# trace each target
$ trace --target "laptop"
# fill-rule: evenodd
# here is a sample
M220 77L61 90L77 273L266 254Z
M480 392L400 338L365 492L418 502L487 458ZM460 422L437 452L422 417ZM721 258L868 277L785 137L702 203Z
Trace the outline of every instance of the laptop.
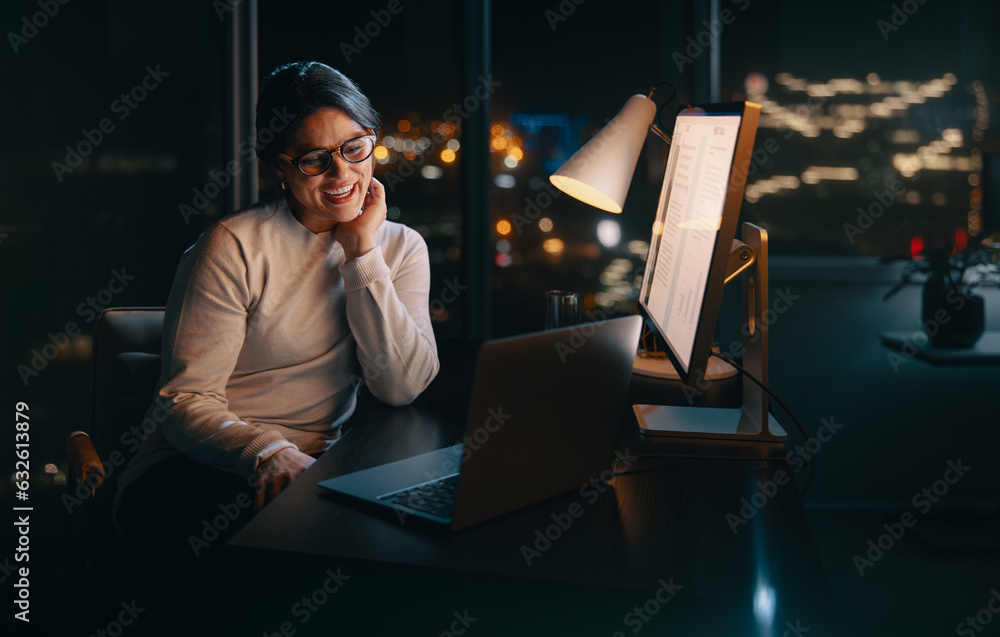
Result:
M581 487L611 466L623 416L627 413L627 394L643 319L635 315L604 321L489 341L482 345L478 358L463 444L321 481L319 486L392 511L401 524L413 518L458 530Z

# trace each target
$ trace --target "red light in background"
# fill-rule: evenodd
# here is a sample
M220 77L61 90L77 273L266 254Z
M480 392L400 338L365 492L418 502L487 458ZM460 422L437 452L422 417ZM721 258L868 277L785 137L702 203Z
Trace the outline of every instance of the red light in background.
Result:
M968 236L966 230L962 228L957 228L955 232L954 241L956 250L961 251L965 250L968 244Z
M505 253L498 253L495 258L495 263L500 267L508 267L511 263L511 258L509 254Z
M917 257L924 249L924 242L921 236L915 236L911 238L910 247L911 257Z

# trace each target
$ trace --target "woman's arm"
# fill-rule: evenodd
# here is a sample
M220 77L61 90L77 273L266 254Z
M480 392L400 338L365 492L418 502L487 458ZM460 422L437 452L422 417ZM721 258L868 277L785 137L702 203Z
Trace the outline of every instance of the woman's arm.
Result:
M430 384L440 368L429 313L430 268L426 244L418 233L401 225L383 234L385 245L380 245L376 237L386 218L385 188L372 177L371 188L364 201L363 208L356 219L338 225L334 235L343 248L347 263L341 268L347 299L348 322L357 344L357 353L367 385L375 397L390 405L408 405ZM387 255L394 265L388 266Z
M248 283L248 270L239 243L225 227L217 225L205 234L183 257L171 291L165 318L160 396L170 404L169 417L163 426L165 437L179 451L198 461L247 477L255 471L261 455L274 453L284 447L296 447L276 432L245 421L229 409L226 387L235 366L246 336L248 311L253 301Z
M357 343L357 354L368 386L375 397L390 405L404 405L413 401L432 381L439 369L436 345L431 325L428 302L430 279L429 263L426 246L417 232L407 229L390 249L403 251L404 256L393 272L385 262L381 245L342 267L347 297L348 322Z

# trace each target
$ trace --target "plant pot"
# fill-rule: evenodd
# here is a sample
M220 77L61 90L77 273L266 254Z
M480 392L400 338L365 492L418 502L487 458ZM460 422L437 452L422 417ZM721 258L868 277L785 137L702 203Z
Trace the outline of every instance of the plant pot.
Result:
M941 285L937 279L930 279L923 289L922 316L922 325L933 347L967 349L973 347L984 331L985 321L984 300L982 296L962 294L956 287Z

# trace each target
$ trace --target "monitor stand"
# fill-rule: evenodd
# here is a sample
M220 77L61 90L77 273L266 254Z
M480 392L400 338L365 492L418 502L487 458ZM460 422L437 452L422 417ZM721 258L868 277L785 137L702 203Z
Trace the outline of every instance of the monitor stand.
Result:
M736 440L762 442L783 442L788 435L769 413L767 394L744 374L742 391L743 403L741 408L718 408L683 406L633 405L641 434L679 438ZM768 290L768 262L767 231L748 222L742 225L742 244L738 244L732 253L740 258L730 259L730 272L725 280L728 284L739 272L744 272L743 287L743 368L766 386L768 382L768 328L763 318L767 310ZM748 246L756 256L747 265L743 257ZM692 380L696 383L705 383L704 376Z

